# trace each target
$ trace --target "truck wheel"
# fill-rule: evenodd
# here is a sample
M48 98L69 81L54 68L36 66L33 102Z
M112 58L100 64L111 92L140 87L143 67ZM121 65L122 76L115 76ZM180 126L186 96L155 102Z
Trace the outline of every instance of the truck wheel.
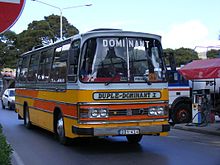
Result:
M190 105L186 104L178 104L174 110L173 122L176 123L186 123L190 122L192 118L192 114L191 110Z
M131 143L135 144L140 142L142 138L142 135L127 135L126 137L129 143Z

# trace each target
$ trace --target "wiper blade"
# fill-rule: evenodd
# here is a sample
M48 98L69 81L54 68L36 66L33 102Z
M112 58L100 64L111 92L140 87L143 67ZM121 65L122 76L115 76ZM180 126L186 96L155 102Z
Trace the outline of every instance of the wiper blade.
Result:
M152 85L152 82L148 81L150 80L145 80L148 85Z
M112 82L114 81L117 76L117 73L114 73L113 77L107 82L106 81L105 86L107 86Z

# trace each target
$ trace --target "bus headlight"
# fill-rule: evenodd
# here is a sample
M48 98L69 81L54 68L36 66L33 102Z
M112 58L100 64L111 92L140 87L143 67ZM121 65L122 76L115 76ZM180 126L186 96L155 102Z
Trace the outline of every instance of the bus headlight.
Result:
M108 116L108 110L106 109L89 109L89 110L88 114L89 112L89 118L107 118Z
M92 118L96 118L98 115L98 110L96 109L90 109L89 114L90 114L89 117Z
M148 110L148 115L151 116L162 116L166 115L166 113L164 107L150 107Z
M103 117L108 117L108 113L107 109L100 109L100 116Z

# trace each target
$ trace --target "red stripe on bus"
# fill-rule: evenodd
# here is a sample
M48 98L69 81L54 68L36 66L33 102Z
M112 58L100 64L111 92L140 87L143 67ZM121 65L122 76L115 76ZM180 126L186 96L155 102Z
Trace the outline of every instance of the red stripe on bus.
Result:
M188 88L172 88L170 89L169 87L168 91L190 91L190 89Z

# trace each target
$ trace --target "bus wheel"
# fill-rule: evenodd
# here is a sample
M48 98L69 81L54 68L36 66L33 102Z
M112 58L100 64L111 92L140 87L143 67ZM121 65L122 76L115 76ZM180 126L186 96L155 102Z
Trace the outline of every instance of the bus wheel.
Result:
M24 124L26 128L31 129L32 128L32 124L30 120L30 118L28 106L25 106L24 111Z
M190 122L192 117L190 116L192 116L191 112L190 105L184 104L180 104L176 106L173 119L174 123L186 123Z
M129 143L131 143L135 144L140 142L142 138L143 135L127 135L126 137Z
M56 123L56 130L59 142L62 144L67 145L68 141L69 140L65 137L64 122L64 121L61 113L59 113Z

